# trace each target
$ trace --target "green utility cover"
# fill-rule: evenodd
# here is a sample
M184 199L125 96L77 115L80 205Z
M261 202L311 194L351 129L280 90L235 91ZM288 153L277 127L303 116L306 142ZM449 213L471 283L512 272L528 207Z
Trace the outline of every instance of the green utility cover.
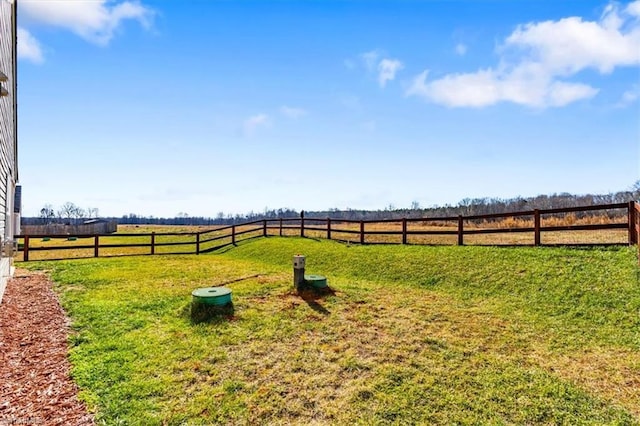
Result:
M323 288L327 287L327 281L326 277L319 275L305 275L304 278L306 283L310 285L315 288Z
M192 294L194 301L209 305L219 305L217 306L225 305L231 302L231 296L232 292L231 289L224 287L209 287L205 288L199 288L193 291Z

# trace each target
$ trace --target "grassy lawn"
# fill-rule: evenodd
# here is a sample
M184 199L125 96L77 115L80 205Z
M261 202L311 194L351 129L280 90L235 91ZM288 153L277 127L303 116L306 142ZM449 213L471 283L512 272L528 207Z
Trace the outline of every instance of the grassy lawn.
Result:
M217 254L178 256L107 258L27 263L18 266L50 270L63 304L73 321L71 357L74 377L82 390L80 395L97 413L98 421L105 424L479 424L640 424L640 289L635 251L629 248L593 249L393 246L350 246L328 241L293 238L257 239ZM254 274L261 276L232 283L235 314L193 326L189 318L191 290ZM292 291L291 256L298 253L307 255L307 272L327 275L333 294L300 297Z

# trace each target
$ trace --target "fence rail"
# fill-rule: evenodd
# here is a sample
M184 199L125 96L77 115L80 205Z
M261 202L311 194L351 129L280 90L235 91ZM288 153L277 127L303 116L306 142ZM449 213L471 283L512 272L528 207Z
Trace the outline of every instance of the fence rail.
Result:
M522 240L515 244L536 246L557 244L542 242L542 234L550 233L581 231L621 230L622 240L607 244L622 244L637 245L640 238L640 204L631 201L627 203L607 204L592 206L533 210L496 214L462 216L364 220L321 218L312 217L264 219L195 232L159 232L145 233L54 235L47 234L17 235L22 242L17 247L24 261L30 261L30 253L45 251L83 250L89 254L70 257L90 257L141 254L171 254L206 253L236 244L243 240L273 235L284 236L297 235L304 237L323 238L362 244L386 243L407 244L426 244L419 237L452 237L450 244L464 245L468 237L496 234L508 234L533 233L531 240ZM572 213L599 212L606 219L606 223L560 224L543 225L543 219L557 215ZM502 227L500 222L508 219L514 222L520 221L519 226ZM562 243L562 245L597 245L602 243L586 242Z

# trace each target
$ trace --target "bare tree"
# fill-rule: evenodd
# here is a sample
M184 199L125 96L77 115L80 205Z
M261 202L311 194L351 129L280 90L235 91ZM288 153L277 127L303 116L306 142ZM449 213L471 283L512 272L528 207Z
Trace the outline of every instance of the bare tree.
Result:
M73 203L71 202L65 202L60 208L57 213L60 218L64 219L66 223L71 224L76 220L80 218L84 215L84 211Z
M86 218L89 219L94 218L98 218L99 216L99 210L98 208L90 207L86 209Z
M39 217L45 225L52 224L55 219L55 212L52 205L50 204L45 204L41 210L40 209L40 213Z
M76 205L75 211L74 209L73 215L76 224L82 219L86 216L86 214L85 210L77 206Z
M632 197L633 200L638 201L640 200L640 180L638 180L632 185L631 189Z

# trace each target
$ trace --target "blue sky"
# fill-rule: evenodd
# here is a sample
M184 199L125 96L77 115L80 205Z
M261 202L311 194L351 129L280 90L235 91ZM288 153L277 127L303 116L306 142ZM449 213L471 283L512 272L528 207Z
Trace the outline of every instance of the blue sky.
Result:
M137 214L159 216L215 216L218 212L237 213L284 207L309 210L336 208L371 209L408 206L416 200L421 206L455 204L464 198L530 196L555 193L603 193L628 189L640 176L640 1L610 3L584 0L488 1L94 1L20 0L19 5L19 163L25 216L36 215L46 203L57 207L68 200L84 208L98 208L101 215Z

